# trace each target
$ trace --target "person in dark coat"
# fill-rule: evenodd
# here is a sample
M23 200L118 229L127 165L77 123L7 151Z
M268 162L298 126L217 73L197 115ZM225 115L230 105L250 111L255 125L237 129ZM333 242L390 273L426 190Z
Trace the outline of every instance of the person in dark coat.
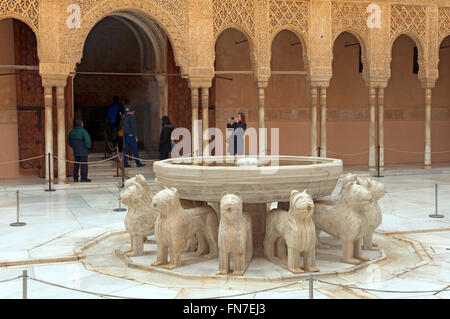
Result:
M162 119L162 128L160 138L159 147L158 151L160 152L160 160L164 160L169 158L169 153L171 152L172 146L172 142L171 137L172 133L175 128L173 124L171 122L169 117L167 116L163 116Z
M239 112L236 117L237 118L232 117L227 125L227 129L233 129L232 135L229 141L228 152L231 155L244 155L244 134L247 128L245 117L245 113Z
M73 174L74 182L79 182L79 171L81 165L81 182L91 182L91 180L87 178L88 174L88 164L79 164L82 163L87 163L89 150L91 148L92 142L88 132L83 128L84 124L81 120L76 120L74 127L70 132L68 136L68 142L69 146L73 149L74 157L75 161Z
M126 114L123 119L124 137L125 141L124 152L124 166L128 168L131 167L128 163L128 159L129 149L131 147L133 152L133 156L135 159L137 167L143 167L147 165L141 163L139 159L138 147L137 146L138 139L136 129L136 122L134 114L135 112L132 107L128 106L126 109Z
M113 100L113 104L112 104L108 107L108 111L107 113L109 124L111 136L111 141L115 148L119 141L118 134L121 128L120 126L121 120L121 116L125 111L125 107L121 104L119 102L119 97L115 96L114 96Z

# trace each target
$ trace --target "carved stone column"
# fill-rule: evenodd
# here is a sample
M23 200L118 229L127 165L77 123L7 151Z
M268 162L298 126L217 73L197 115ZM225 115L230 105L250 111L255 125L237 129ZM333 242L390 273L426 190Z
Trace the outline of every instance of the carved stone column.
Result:
M61 80L61 83L56 86L57 113L57 132L58 154L58 184L66 184L66 142L65 119L65 90L66 82Z
M45 157L46 177L46 183L50 180L53 182L54 178L53 151L53 112L52 114L53 108L53 86L44 83L44 93L45 115L45 151L46 159ZM51 154L50 164L49 166L48 154Z
M380 170L384 170L384 88L379 87L381 88L378 88L378 140L379 152L380 152L379 156L379 160Z
M167 77L164 75L155 75L158 85L159 100L160 110L160 117L169 115L168 114L168 88Z
M431 169L431 101L432 95L431 88L426 88L425 91L425 145L424 168L424 169L428 170Z
M200 149L198 131L199 131L198 124L198 119L199 97L199 88L197 87L191 87L191 91L192 111L192 155L193 157L198 156L200 156Z
M320 141L320 145L321 149L320 154L321 157L327 157L327 132L326 128L327 122L327 107L326 103L327 97L327 87L321 87L320 90L320 102L321 112Z
M318 91L317 87L311 86L311 131L310 135L311 141L311 156L315 157L318 156L317 147L317 107Z
M202 132L203 136L202 141L203 139L203 144L202 149L204 150L207 145L208 145L209 141L210 140L206 137L205 139L205 131L207 131L209 127L209 87L202 87L201 90L202 110L202 122L203 128Z
M267 145L267 134L265 122L265 89L269 83L266 81L257 81L258 103L258 137L259 135L258 142L258 155L268 155Z
M376 171L376 135L375 129L376 115L376 88L372 86L369 89L369 171Z

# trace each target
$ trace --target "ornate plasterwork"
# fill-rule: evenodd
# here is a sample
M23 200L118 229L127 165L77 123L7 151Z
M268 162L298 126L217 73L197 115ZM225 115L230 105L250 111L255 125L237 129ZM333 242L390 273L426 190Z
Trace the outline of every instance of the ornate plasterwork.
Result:
M360 37L366 38L368 31L367 20L368 16L367 9L370 3L341 2L332 2L331 5L332 29L333 35L333 39L337 38L339 34L345 31L353 31L357 33Z
M441 7L443 8L439 8L439 36L440 40L444 39L446 36L450 34L450 7Z
M17 18L25 20L34 31L37 31L39 26L39 0L26 0L22 1L14 0L0 0L0 17L10 15Z
M426 20L427 14L426 7L421 6L405 5L391 5L391 28L390 32L391 38L395 39L399 34L406 33L412 33L417 35L419 39L424 43L425 36L426 32Z
M297 30L303 34L307 34L309 29L309 21L310 5L310 1L288 1L270 0L269 23L270 21L269 29L271 34L276 33L281 29L288 27Z
M169 38L173 47L176 63L181 67L182 71L187 69L186 36L186 18L185 16L186 8L184 4L184 0L161 0L141 1L127 0L115 1L105 0L100 2L94 1L88 1L88 10L83 6L81 7L82 17L80 29L69 29L63 34L62 47L65 51L68 62L74 65L80 62L82 58L84 43L89 33L96 24L104 18L111 14L119 12L131 12L153 20L165 31Z
M254 0L213 0L214 17L214 21L213 25L215 38L225 29L229 27L236 27L247 32L249 36L253 37L255 34L255 5Z

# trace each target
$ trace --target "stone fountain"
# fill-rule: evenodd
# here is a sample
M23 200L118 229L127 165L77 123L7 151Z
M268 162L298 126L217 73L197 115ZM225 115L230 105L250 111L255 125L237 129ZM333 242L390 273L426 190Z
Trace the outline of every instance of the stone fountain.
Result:
M219 204L224 194L236 194L243 200L243 210L249 212L252 218L254 255L262 255L266 216L269 204L276 202L281 203L279 207L286 207L292 190L301 190L308 189L313 199L329 196L333 191L343 170L343 160L314 157L286 156L266 156L262 158L238 156L236 157L216 157L182 158L170 159L153 163L157 186L161 189L165 187L173 187L177 189L181 199L210 203L220 216Z

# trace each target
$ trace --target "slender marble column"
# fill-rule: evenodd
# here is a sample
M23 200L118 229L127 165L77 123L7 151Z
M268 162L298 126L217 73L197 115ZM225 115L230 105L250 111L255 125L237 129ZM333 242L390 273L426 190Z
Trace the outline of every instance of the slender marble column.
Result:
M380 160L380 170L384 170L384 88L378 88L378 144L380 147L380 156L379 154Z
M320 96L321 118L321 126L320 141L321 149L320 156L323 157L327 157L327 131L326 127L327 123L327 107L326 103L327 97L327 88L325 87L321 87L320 90Z
M65 120L65 86L57 86L56 90L57 106L57 131L58 153L58 184L66 184L66 143Z
M259 129L264 129L266 128L265 123L265 87L261 86L258 86L258 128L259 128L258 132L259 138L258 137L259 147L258 146L259 151L258 154L261 155L267 155L267 137L266 130L261 130Z
M205 148L209 143L209 139L205 137L205 132L208 130L209 126L209 88L205 87L202 87L201 91L202 107L202 118L203 132L202 130L203 137L202 139L203 143L202 150L206 149Z
M369 171L376 171L376 146L375 139L376 135L375 131L376 113L376 88L370 86L369 91Z
M160 117L165 116L163 115L168 115L168 88L167 77L164 75L155 75L158 85L159 97L160 113Z
M311 87L311 131L310 135L311 141L311 156L316 156L318 155L317 148L317 101L318 95L317 88L315 87Z
M52 86L44 86L44 92L45 114L45 153L46 179L47 183L50 179L53 183L54 177L53 152L53 116L52 112L53 106L53 90ZM50 160L50 166L49 163L48 157L49 152L52 156Z
M199 91L198 87L192 87L191 90L192 112L192 155L193 157L200 156L200 149L198 131L198 119L199 97Z
M425 151L424 168L427 169L431 169L431 101L432 95L431 88L426 88L425 91L425 98L426 102L425 109Z

